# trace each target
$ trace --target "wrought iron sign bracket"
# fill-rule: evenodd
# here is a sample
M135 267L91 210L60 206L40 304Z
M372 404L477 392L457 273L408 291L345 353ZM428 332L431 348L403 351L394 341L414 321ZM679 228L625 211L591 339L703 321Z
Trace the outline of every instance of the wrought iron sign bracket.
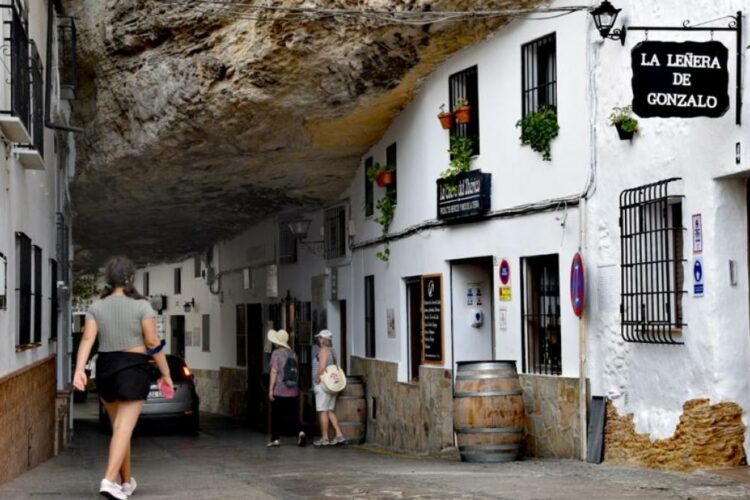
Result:
M736 124L741 126L742 92L742 55L743 51L742 42L742 11L737 11L735 15L725 16L700 23L694 25L688 20L683 21L682 26L628 26L627 31L643 31L647 33L650 31L707 31L713 33L715 31L734 31L736 35ZM730 20L725 26L709 26L711 24L723 20Z

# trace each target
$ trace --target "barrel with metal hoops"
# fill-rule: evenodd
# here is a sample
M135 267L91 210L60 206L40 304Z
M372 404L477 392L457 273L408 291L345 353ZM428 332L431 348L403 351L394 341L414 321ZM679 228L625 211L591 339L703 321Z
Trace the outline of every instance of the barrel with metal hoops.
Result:
M499 361L462 361L457 363L457 367L453 406L454 427L461 460L468 462L502 462L515 460L520 457L524 433L524 406L521 387L517 373L515 361Z

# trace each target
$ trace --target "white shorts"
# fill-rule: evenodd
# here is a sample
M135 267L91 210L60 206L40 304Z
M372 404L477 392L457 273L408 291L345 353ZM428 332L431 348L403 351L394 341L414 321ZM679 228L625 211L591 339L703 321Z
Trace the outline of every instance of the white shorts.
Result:
M333 411L335 407L337 395L333 395L328 393L324 390L320 384L314 384L314 391L316 407L316 411L320 412L327 411Z

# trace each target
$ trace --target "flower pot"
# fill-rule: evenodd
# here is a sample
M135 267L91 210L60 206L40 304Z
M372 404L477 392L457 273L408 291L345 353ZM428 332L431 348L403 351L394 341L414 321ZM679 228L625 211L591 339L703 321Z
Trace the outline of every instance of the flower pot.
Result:
M618 133L620 140L632 140L632 139L634 135L635 131L624 131L620 123L615 123L615 127Z
M378 187L385 187L393 184L393 172L389 170L382 170L378 175L376 180Z
M456 109L454 113L457 123L462 124L468 124L471 120L471 106L463 106Z
M453 113L442 113L438 115L442 128L447 130L451 128L452 127L453 117Z

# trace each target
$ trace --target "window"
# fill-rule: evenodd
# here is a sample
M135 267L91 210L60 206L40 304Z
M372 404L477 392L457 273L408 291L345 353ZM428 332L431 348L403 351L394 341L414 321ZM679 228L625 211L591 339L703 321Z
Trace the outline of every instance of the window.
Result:
M386 165L393 169L393 183L386 188L393 193L393 200L395 204L397 201L397 144L393 143L386 148Z
M522 45L521 51L522 63L522 111L523 117L530 113L536 112L543 106L557 107L556 92L556 35L553 33Z
M246 350L247 346L246 342L247 340L247 308L245 304L238 304L236 307L236 358L237 366L243 367L246 366L246 362L247 354Z
M17 276L16 281L18 329L17 345L21 346L31 344L31 302L32 292L31 288L32 278L32 251L31 240L23 233L16 233Z
M0 310L5 310L7 307L7 260L4 254L0 253Z
M5 77L6 89L3 93L6 97L3 102L2 113L11 115L20 119L27 131L32 130L31 117L31 64L29 54L29 39L27 33L27 24L24 20L20 5L14 1L0 6L3 17L6 49L1 56L3 60L3 67L10 68L10 74Z
M202 352L210 352L210 315L206 314L202 314Z
M685 229L682 222L682 197L669 194L669 188L676 179L669 179L663 181L623 191L620 196L621 263L621 331L623 339L629 342L672 344L683 343L676 335L680 334L684 325L682 300L684 295L683 245Z
M175 268L174 271L174 294L177 295L181 294L181 268Z
M344 206L340 206L326 209L324 217L325 219L324 227L325 239L325 259L332 259L342 257L346 255L346 211Z
M201 259L199 255L195 255L193 260L194 268L194 278L200 278L202 269L201 268Z
M53 259L49 259L50 269L50 339L57 339L58 335L58 319L59 319L57 286L58 276L58 263Z
M278 224L279 238L279 264L291 264L297 262L297 247L296 240L289 226L288 220L284 219L280 219Z
M34 260L33 264L34 282L34 291L33 289L34 304L33 343L40 343L42 339L42 302L43 298L42 293L42 249L34 244L33 249L33 254Z
M561 359L560 299L558 254L524 258L522 262L522 291L523 301L522 305L524 358L524 371L531 373L558 375L562 374Z
M451 131L451 136L468 137L472 139L473 147L473 154L478 155L480 151L479 142L479 110L478 87L478 76L477 65L460 72L449 76L449 86L450 110L455 112L456 105L460 99L466 100L471 108L470 115L470 121L466 124L458 124L454 122Z
M374 212L374 189L373 182L369 179L367 174L368 168L373 166L373 157L368 157L364 163L364 196L365 216L372 216Z
M145 296L149 296L150 294L149 272L144 272L143 275L143 282L142 287L144 297Z
M374 288L374 275L365 276L365 356L373 359L376 355L375 330L375 311Z

